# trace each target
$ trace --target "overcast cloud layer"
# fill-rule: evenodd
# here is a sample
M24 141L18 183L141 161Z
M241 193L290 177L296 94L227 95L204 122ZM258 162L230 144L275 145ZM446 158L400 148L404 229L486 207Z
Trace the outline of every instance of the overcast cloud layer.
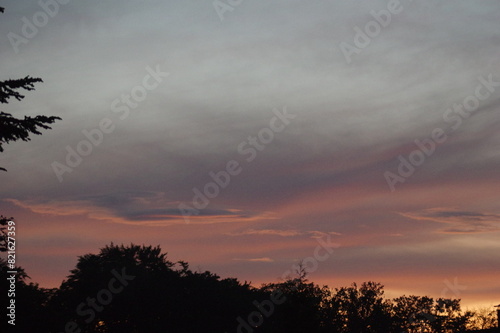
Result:
M76 256L93 251L111 242L160 244L173 260L185 260L199 268L257 283L277 280L294 262L312 255L319 239L327 237L341 246L309 276L314 281L336 286L369 280L381 281L393 295L414 293L462 298L464 304L497 304L500 298L499 265L500 208L499 203L500 127L500 3L482 1L353 1L244 1L219 14L211 1L68 1L31 37L16 44L13 33L22 38L24 22L43 10L36 1L1 2L6 9L0 20L0 79L40 76L44 81L22 101L3 105L1 110L20 116L42 114L59 116L64 119L30 142L9 143L0 157L0 165L9 171L0 175L0 213L18 219L20 263L34 280L48 287L58 286L76 262ZM373 18L388 8L395 12L381 24ZM80 148L87 156L69 158L76 166L68 165L68 153ZM464 288L451 290L448 283L456 278ZM193 202L198 189L206 198ZM84 132L94 134L94 144L90 143ZM230 179L219 176L226 169ZM211 175L219 174L218 186ZM362 38L358 29L369 31Z

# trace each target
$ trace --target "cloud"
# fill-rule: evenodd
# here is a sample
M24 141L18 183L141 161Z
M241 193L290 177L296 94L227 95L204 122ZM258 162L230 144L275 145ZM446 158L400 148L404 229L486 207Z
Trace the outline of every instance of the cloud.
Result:
M188 224L201 224L236 223L256 221L271 219L276 219L275 215L271 212L263 212L259 213L255 212L251 213L235 209L225 210L199 210L199 215L190 215ZM115 221L117 223L133 225L152 226L167 226L177 224L183 224L187 223L183 216L178 209L174 208L168 209L153 210L138 212L133 212L133 214L129 214L125 217Z
M314 231L308 231L307 234L311 235L311 238L315 238L315 239L319 238L323 238L326 236L332 235L335 236L339 236L343 234L336 232L332 232Z
M98 196L79 199L57 200L31 200L3 199L5 201L38 214L46 214L63 216L82 215L94 219L115 223L145 226L167 226L177 224L185 224L186 221L181 211L173 203L165 202L160 195L148 193L142 196L137 193L116 195ZM189 224L198 224L233 223L261 220L276 219L275 213L267 212L246 211L237 209L203 209L194 211L193 215L189 215ZM155 208L163 204L171 208Z
M312 238L322 238L328 235L333 235L338 236L342 234L335 232L311 231L300 231L296 229L290 229L286 230L286 229L281 230L275 229L249 229L243 231L237 232L233 232L227 233L227 235L234 236L256 235L288 237L293 237L297 236L308 235Z
M251 258L247 259L239 258L233 258L233 260L238 261L255 262L274 262L274 260L268 257L263 257L261 258Z
M10 171L1 178L0 198L11 198L0 204L4 216L12 210L60 226L49 230L44 222L26 226L25 235L31 234L26 246L42 232L65 236L68 222L88 233L92 224L92 237L102 241L122 235L122 241L160 239L172 253L218 261L226 272L228 263L241 268L231 271L245 279L252 273L267 281L274 273L245 268L246 261L311 255L309 244L324 236L342 234L346 260L333 268L351 266L364 272L368 264L375 273L384 271L373 258L387 258L381 249L395 243L423 250L409 258L441 265L443 255L435 249L448 248L442 238L474 238L464 249L484 256L476 265L490 266L491 253L483 239L495 239L498 231L497 199L498 187L500 91L499 87L453 132L442 114L474 92L479 76L492 75L499 82L498 4L460 0L405 2L405 9L347 64L339 46L340 42L354 43L356 25L362 29L373 18L369 12L385 9L388 1L305 1L280 2L250 1L228 13L222 23L210 2L163 1L153 5L130 1L111 0L94 5L87 2L70 2L16 55L4 33L0 69L4 78L32 75L45 80L21 102L1 106L3 111L29 115L42 114L61 116L63 120L31 141L7 145L0 164ZM450 137L392 194L382 174L386 171L397 172L399 155L406 157L416 148L415 139L427 140L435 128L444 128ZM188 228L177 206L182 202L192 206L194 188L201 189L233 158L244 168L206 207L189 217L195 228ZM110 118L117 127L59 183L51 167L52 162L66 163L68 146L74 148L86 138L82 131L97 128L102 118ZM172 75L138 104L124 121L111 108L112 102L142 82L146 67L158 64ZM237 146L269 125L273 108L285 107L297 118L264 147L250 164ZM21 33L22 17L32 17L40 5L13 1L0 22L0 31ZM400 262L384 259L394 272L408 264L402 254ZM171 226L168 233L137 227ZM462 255L445 268L462 267ZM406 282L418 280L430 273L425 269ZM407 223L395 211L411 219L433 223ZM65 253L62 246L54 242L52 252ZM373 245L357 257L350 253ZM430 240L436 242L435 248L427 251ZM241 262L228 260L226 256L242 258ZM66 57L53 56L62 49ZM441 19L452 13L454 20Z
M255 235L269 235L273 236L290 237L298 236L303 234L303 233L297 230L289 229L291 230L284 230L266 229L262 229L258 230L254 229L249 229L244 231L227 233L228 235L233 236Z
M39 214L45 214L63 216L84 215L94 219L108 219L109 213L108 209L97 207L90 207L85 201L77 200L29 200L7 199L3 199L3 201L11 203L17 206Z
M466 211L454 208L432 208L414 212L405 212L400 214L406 217L416 220L424 220L442 223L451 224L454 226L440 230L440 232L454 234L482 233L500 231L500 214L483 213L472 211Z

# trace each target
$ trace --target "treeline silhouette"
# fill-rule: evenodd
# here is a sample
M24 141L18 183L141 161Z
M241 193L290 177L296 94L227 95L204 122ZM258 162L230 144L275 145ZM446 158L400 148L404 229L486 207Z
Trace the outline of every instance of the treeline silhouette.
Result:
M461 310L459 299L435 299L424 296L403 296L393 299L385 299L383 287L380 283L371 282L334 289L308 282L305 269L298 269L297 275L279 283L270 283L255 287L232 278L223 279L213 273L192 271L186 262L171 262L159 247L132 245L126 246L112 244L101 249L99 253L80 256L76 266L58 289L46 289L29 282L26 274L20 267L16 279L16 332L69 332L73 333L100 332L134 333L165 332L211 332L215 333L234 332L314 333L319 332L365 333L436 332L463 332L470 328L485 328L494 324L492 313L484 314ZM2 290L9 290L7 261L0 259ZM2 332L9 326L4 317Z

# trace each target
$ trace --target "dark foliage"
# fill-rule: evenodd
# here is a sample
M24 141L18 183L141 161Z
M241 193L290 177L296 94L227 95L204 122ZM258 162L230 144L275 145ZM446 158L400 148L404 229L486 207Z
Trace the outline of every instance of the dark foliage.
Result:
M2 293L5 293L1 302L2 309L6 309L10 304L11 299L15 299L15 324L16 332L49 332L49 327L45 321L49 316L49 310L47 302L54 290L41 288L37 284L31 283L26 283L29 277L22 268L18 267L13 268L18 274L7 273L13 270L8 267L7 263L4 259L0 258L0 282ZM8 328L13 329L12 325L7 322L11 319L5 315L11 310L7 310L7 313L1 311L4 315L0 324L0 332L9 332ZM11 280L7 279L14 277L15 284L15 288L11 289Z
M325 286L321 287L308 281L304 272L282 282L265 284L258 288L231 278L222 279L211 272L193 272L185 262L171 262L159 247L132 245L126 246L112 244L101 249L98 254L87 254L79 257L76 267L58 289L44 289L35 284L25 282L28 277L21 268L17 268L16 287L16 329L21 332L57 333L61 332L102 333L170 332L179 333L203 332L276 333L365 333L414 333L418 332L445 333L465 332L473 313L460 311L460 300L436 299L417 296L403 296L391 300L384 297L383 285L371 281L333 290ZM2 290L8 290L6 260L0 260ZM5 331L4 320L0 331Z
M112 244L102 249L98 255L91 254L80 256L77 266L55 295L50 304L51 309L55 312L54 330L63 331L66 323L74 321L83 332L200 332L200 326L207 332L218 332L231 331L236 325L236 317L242 313L251 311L252 301L259 293L246 283L242 284L234 279L222 279L218 276L209 272L193 272L185 262L174 263L169 261L158 247L132 245L128 246L116 246ZM99 306L93 312L91 299L96 299ZM120 283L117 275L126 276L126 285ZM108 304L100 303L100 299L107 303L109 294L112 297ZM119 291L115 293L109 290Z
M0 111L0 152L4 152L3 145L17 140L30 141L29 134L41 135L40 129L52 129L47 125L61 119L60 117L39 115L33 117L29 116L24 116L24 118L17 118L8 113ZM4 81L0 81L0 103L5 104L9 102L9 99L13 98L19 102L25 97L19 90L33 91L35 83L42 82L43 79L27 76L21 79L9 79ZM4 8L0 7L0 12L4 13ZM0 167L0 170L6 171L5 169Z
M5 252L7 251L8 237L8 222L14 219L12 218L7 218L1 215L0 216L0 252Z
M0 111L0 152L4 152L3 145L16 140L30 141L29 135L32 134L41 135L40 129L51 129L47 124L51 124L60 119L60 117L39 115L34 117L29 116L25 116L24 119L15 118L11 114ZM14 98L17 100L21 100L25 97L16 90L23 89L28 90L34 90L34 84L37 82L42 82L42 80L38 78L33 78L28 76L23 79L0 81L0 103L8 103L10 98ZM1 168L0 169L5 171L5 169Z

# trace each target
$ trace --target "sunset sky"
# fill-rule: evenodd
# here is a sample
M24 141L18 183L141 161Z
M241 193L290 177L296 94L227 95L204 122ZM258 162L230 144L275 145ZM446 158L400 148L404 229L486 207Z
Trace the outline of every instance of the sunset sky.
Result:
M372 280L384 284L388 298L411 294L460 298L465 306L500 304L500 2L488 1L447 0L439 1L266 1L262 0L180 1L69 1L51 2L44 10L37 1L0 1L6 12L0 15L0 80L32 76L44 79L23 101L0 105L0 110L19 116L40 114L58 116L64 119L29 142L8 143L0 157L0 165L9 171L0 173L0 215L16 217L18 262L41 287L58 287L80 256L112 243L160 245L171 260L187 260L194 270L206 270L256 284L278 281L293 264L313 255L319 239L328 239L339 246L308 275L311 281L336 287Z

